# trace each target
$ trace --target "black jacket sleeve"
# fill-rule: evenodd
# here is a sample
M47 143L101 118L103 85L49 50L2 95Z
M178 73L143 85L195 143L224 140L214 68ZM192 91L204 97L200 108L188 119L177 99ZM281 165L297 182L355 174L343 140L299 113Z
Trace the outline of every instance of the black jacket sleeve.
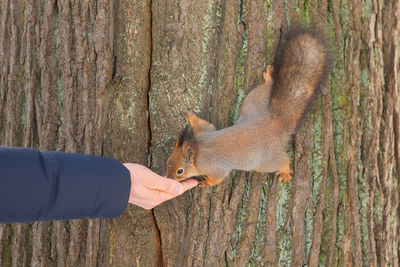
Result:
M48 220L57 220L87 218L111 218L119 216L124 210L128 201L130 190L130 175L128 170L120 163L114 159L89 155L52 152L42 152L32 149L20 148L0 147L0 223L28 222Z

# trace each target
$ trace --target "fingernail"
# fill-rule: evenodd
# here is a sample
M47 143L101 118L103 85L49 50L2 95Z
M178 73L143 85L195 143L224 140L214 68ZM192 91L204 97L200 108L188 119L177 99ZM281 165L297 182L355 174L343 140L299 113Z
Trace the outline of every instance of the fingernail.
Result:
M174 193L175 191L175 195L176 193L177 195L182 193L183 191L183 187L180 183L176 185L175 189Z

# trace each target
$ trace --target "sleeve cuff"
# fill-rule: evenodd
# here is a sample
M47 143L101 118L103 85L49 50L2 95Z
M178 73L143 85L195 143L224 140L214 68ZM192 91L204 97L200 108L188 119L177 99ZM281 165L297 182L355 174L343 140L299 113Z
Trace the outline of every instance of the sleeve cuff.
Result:
M53 183L53 193L48 205L48 209L43 215L48 214L52 214L53 219L98 218L114 218L120 216L125 209L129 198L131 183L130 174L126 167L115 159L90 155L50 152L42 152L43 157L48 166L58 166L58 175L55 176ZM50 170L49 172L55 172Z

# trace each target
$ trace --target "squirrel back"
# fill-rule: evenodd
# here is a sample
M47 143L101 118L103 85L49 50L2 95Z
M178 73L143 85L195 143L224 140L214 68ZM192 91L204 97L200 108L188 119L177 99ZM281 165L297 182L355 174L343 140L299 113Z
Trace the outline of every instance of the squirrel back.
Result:
M327 50L325 42L314 33L304 29L289 32L275 58L274 67L267 66L264 75L264 83L259 85L250 92L245 98L240 109L240 117L234 125L226 128L217 130L214 125L198 117L191 111L186 112L186 116L192 128L192 131L184 130L176 143L175 147L167 161L167 176L179 181L196 176L204 177L201 183L211 186L221 183L233 169L262 172L274 172L284 182L290 181L292 170L290 166L290 158L286 151L286 146L291 134L300 128L302 120L310 107L314 96L319 87L328 80L329 62Z
M327 76L329 72L329 59L325 41L314 32L304 29L298 29L288 33L284 39L275 57L273 77L274 82L271 93L270 101L270 105L272 113L279 117L281 117L292 135L301 127L303 119L310 108L316 91L327 81Z

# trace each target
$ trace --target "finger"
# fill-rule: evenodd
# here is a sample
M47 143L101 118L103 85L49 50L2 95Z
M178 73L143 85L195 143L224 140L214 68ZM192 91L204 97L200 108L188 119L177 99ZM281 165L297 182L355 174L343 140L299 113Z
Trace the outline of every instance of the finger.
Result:
M184 188L182 184L174 180L167 178L161 177L160 175L160 179L157 179L157 182L151 185L152 190L153 189L156 189L167 193L171 195L175 195L175 196L183 193L184 192Z
M171 199L174 198L188 190L198 185L198 181L197 181L193 179L189 179L179 183L182 185L183 189L181 193L179 194L173 194L163 191L161 191L157 189L154 190L157 195L157 202L159 202L159 203L155 205L155 206L163 202Z
M191 189L199 184L199 182L197 180L193 179L188 179L181 182L181 183L184 189L184 192L190 189Z

